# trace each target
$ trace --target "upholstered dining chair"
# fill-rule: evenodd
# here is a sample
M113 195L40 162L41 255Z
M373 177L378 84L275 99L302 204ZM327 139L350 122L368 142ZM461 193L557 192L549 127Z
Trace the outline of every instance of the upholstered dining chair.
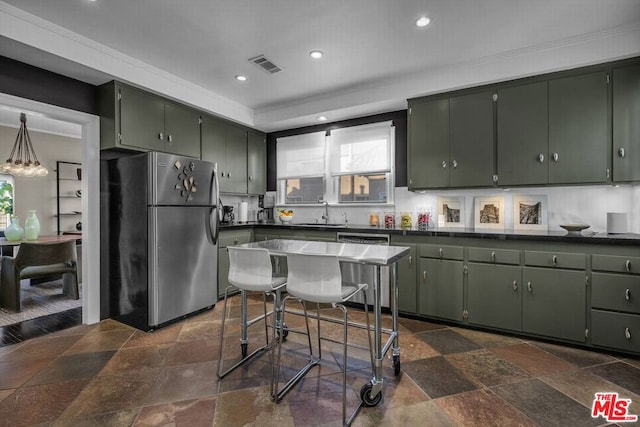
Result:
M70 298L79 299L77 268L76 241L66 241L64 242L50 242L44 243L22 242L15 257L7 256L2 257L0 276L0 306L9 310L20 312L22 307L20 280L62 274L63 278L62 293Z

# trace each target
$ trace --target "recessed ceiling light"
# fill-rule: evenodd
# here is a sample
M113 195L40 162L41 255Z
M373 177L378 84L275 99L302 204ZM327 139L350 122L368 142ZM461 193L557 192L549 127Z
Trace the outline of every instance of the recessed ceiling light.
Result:
M425 16L423 16L416 20L416 26L421 27L425 27L429 25L430 23L430 18Z
M327 117L325 116L321 116L323 115L317 117L318 122L319 121L327 121Z
M323 52L318 50L314 50L309 53L309 56L314 59L319 59L323 57Z
M247 77L243 75L236 75L235 78L236 80L241 81L246 81L247 79Z

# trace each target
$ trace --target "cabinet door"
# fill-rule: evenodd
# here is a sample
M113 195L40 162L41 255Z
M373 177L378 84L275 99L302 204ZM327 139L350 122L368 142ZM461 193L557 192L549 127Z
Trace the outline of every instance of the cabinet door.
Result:
M494 164L494 142L493 95L490 91L481 93L459 96L450 98L450 187L468 187L493 186Z
M564 270L526 267L523 272L522 331L557 338L581 342L585 342L586 316L586 295L585 272Z
M266 191L266 158L267 156L266 139L264 134L249 131L247 135L247 190L249 194L264 194Z
M420 270L419 309L420 314L442 318L451 320L462 321L463 309L463 265L462 261L457 261L426 258L420 258Z
M228 251L225 247L218 249L218 285L217 290L219 299L224 297L224 293L227 286L229 286L228 277L230 264Z
M171 153L193 157L199 159L201 155L200 144L200 117L198 113L193 110L171 103L165 103L165 130L166 136L165 151Z
M226 179L221 180L220 184L222 192L247 194L247 132L243 129L226 123L225 139L226 143Z
M507 88L498 91L497 108L497 164L498 184L503 185L519 185L546 184L548 180L548 113L547 82L540 82Z
M442 99L433 101L412 103L410 107L409 122L408 173L408 189L435 188L449 187L449 99Z
M549 183L595 183L607 181L608 153L609 142L607 128L607 74L604 71L557 79L549 81L549 154L551 158L549 164Z
M218 119L208 116L203 116L201 127L202 148L201 159L213 162L218 164L218 172L221 184L224 180L223 174L226 174L226 154L225 131L225 123Z
M513 266L473 263L469 263L468 270L468 320L470 324L520 331L522 326L521 321L521 283L521 270L519 266Z
M417 314L417 298L416 275L416 265L417 261L416 256L416 245L412 244L398 243L398 245L410 247L410 251L409 255L404 257L398 261L398 311L414 314Z
M613 181L640 181L640 132L640 65L634 65L613 70Z
M120 144L135 147L156 151L164 151L165 147L164 142L164 101L160 98L126 86L119 86L118 112L119 124Z

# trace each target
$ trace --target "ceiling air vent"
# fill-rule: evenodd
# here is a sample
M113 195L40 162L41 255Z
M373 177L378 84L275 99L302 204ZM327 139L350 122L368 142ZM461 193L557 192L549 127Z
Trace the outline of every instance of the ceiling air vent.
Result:
M257 66L270 74L274 74L283 70L268 59L264 55L260 55L249 59L249 61L253 63Z

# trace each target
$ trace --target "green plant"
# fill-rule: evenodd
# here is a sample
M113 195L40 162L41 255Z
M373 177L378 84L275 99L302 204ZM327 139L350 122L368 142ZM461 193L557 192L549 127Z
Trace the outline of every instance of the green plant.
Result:
M13 215L13 188L12 184L6 181L2 181L4 182L0 182L0 212L6 214Z

